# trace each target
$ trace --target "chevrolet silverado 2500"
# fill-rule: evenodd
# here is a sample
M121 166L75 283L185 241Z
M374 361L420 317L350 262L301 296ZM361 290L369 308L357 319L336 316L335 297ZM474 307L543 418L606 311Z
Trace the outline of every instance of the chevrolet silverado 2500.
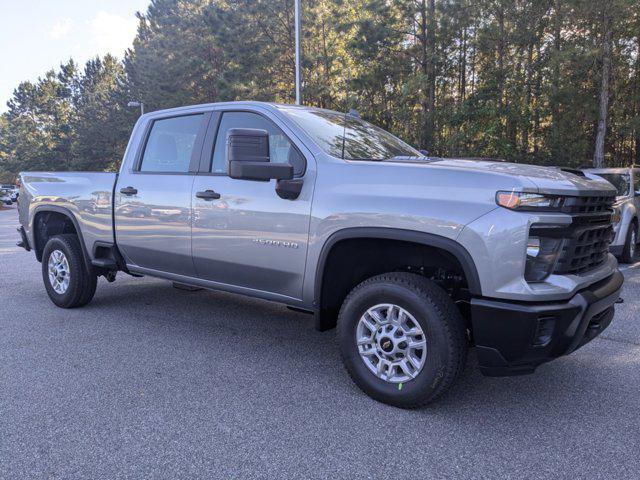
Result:
M144 114L134 127L119 173L29 172L21 173L20 245L35 252L49 297L58 307L71 308L87 304L94 295L98 275L113 281L117 272L156 277L191 286L224 290L279 302L314 315L317 329L336 328L343 363L356 384L374 399L401 407L416 407L434 400L452 385L463 368L469 345L475 347L481 372L494 376L530 373L540 364L576 350L602 332L611 323L623 280L614 257L607 252L612 236L611 214L616 192L608 182L557 169L484 161L427 157L392 135L354 116L321 109L254 102L232 102L180 108Z

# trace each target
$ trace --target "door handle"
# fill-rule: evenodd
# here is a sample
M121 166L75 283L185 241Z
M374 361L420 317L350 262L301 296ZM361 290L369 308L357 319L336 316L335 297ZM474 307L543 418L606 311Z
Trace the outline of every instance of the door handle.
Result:
M120 193L126 195L134 195L138 193L138 191L136 188L129 186L120 189Z
M220 194L212 190L207 190L203 191L200 191L196 193L196 197L199 198L206 200L218 199L222 196Z

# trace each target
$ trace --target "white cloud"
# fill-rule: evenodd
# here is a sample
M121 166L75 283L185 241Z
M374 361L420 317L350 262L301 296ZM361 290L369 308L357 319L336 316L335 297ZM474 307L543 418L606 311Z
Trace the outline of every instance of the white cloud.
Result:
M55 39L59 39L66 36L70 31L73 24L73 20L69 18L65 18L60 20L54 24L49 33L51 38Z
M101 10L89 23L91 34L91 40L95 49L95 53L102 55L109 53L119 56L131 45L137 29L137 20L134 16L126 17L109 13Z

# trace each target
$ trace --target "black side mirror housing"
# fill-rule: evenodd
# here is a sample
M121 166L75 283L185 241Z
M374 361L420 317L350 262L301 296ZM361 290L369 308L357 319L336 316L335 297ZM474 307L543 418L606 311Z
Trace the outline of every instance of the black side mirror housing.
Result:
M293 166L286 164L277 164L247 161L236 161L229 162L229 176L234 179L255 180L267 181L272 179L281 180L288 180L293 178Z
M229 176L234 179L257 180L267 181L271 179L284 180L292 179L294 174L293 166L287 163L271 163L269 151L269 135L267 131L262 129L234 128L227 131L227 156L229 168Z
M270 162L269 145L269 135L267 131L263 129L239 128L228 129L226 138L228 162L237 161L266 162Z

